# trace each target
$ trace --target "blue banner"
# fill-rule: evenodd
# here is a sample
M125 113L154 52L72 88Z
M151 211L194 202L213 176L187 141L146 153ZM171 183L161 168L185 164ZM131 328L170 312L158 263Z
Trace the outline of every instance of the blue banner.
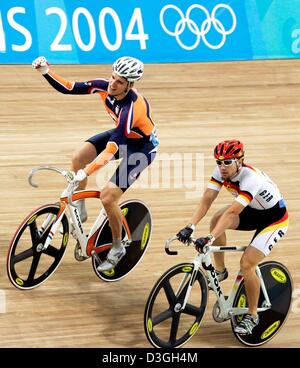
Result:
M234 0L228 1L196 0L134 0L128 1L118 0L0 0L0 63L30 63L36 56L43 55L54 63L110 63L120 56L125 55L135 56L146 62L182 62L238 60L279 57L296 57L300 51L300 30L297 26L300 16L296 0L283 1L271 0Z

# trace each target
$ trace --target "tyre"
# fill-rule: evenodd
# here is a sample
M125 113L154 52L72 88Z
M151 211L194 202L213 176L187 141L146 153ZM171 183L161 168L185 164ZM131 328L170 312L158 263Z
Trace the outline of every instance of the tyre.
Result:
M290 308L292 297L293 287L291 275L285 266L278 262L272 261L268 261L259 265L271 304L271 308L263 312L259 312L259 323L253 330L252 334L248 335L241 335L234 332L234 326L242 320L243 316L234 316L234 322L231 322L233 333L240 342L248 346L259 346L268 342L278 333L283 326L287 318ZM240 284L232 307L246 307L248 306L244 283L244 279ZM264 296L261 289L260 293L258 305L260 307L264 306Z
M62 229L62 234L58 230L46 250L41 250L50 232L51 227L56 220L60 209L60 204L50 204L41 207L29 214L20 225L11 241L7 257L7 271L9 279L13 285L19 289L31 289L40 285L48 279L55 271L59 265L65 252L69 237L69 226L67 217L63 215L61 223Z
M146 304L144 315L144 329L148 340L154 347L161 348L174 348L179 347L186 343L197 332L205 312L208 298L208 290L206 278L201 269L193 272L194 268L193 264L189 263L183 263L174 266L162 275L151 291ZM187 303L184 309L181 310L188 286L191 281L193 286Z
M92 263L94 271L99 278L105 281L117 281L128 275L138 264L142 259L146 252L151 239L152 229L152 221L150 209L148 208L146 204L139 200L130 200L120 204L121 209L126 219L131 235L132 242L130 244L126 249L126 254L112 270L104 272L99 272L97 269L98 263L92 256ZM108 219L106 218L100 228L99 233L95 242L97 248L107 247L107 245L112 243L112 236ZM98 257L103 261L105 260L109 249L98 253ZM122 240L127 235L124 226L122 228Z

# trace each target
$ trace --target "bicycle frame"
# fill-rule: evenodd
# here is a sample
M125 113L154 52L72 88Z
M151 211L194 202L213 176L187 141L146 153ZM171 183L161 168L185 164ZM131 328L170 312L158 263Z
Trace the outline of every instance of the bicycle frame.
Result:
M215 293L220 310L219 317L225 320L231 318L232 316L245 314L248 312L248 308L244 307L232 307L238 287L243 277L241 271L238 272L234 281L229 297L225 298L221 289L220 284L217 278L216 271L212 263L211 256L212 253L232 251L244 251L247 247L229 246L205 246L202 253L198 253L192 261L193 265L193 269L192 273L184 300L184 301L180 309L183 310L188 302L189 296L199 268L202 266L210 282L212 289ZM261 288L265 299L263 307L258 307L256 311L260 312L265 311L271 308L270 300L259 267L256 265L256 272L259 279ZM175 237L170 239L166 242L165 249L168 254L177 254L177 252L170 252L169 247L171 242L178 239ZM180 284L176 293L178 296L178 291L182 290L186 282L188 275L186 275ZM194 244L195 240L193 238L190 244Z
M100 247L96 247L95 245L97 241L99 232L102 228L100 224L104 225L104 221L107 217L107 216L103 207L100 212L91 229L88 236L86 233L82 223L77 209L73 202L82 199L93 198L100 199L101 191L89 190L85 190L74 192L75 187L73 180L72 173L63 171L53 167L46 166L44 167L40 167L32 170L29 175L29 183L36 188L38 186L32 182L32 177L35 172L42 170L48 170L57 172L64 176L69 183L66 189L62 193L60 197L60 209L56 220L52 225L46 240L39 250L43 251L47 249L60 226L63 217L68 209L72 222L72 226L71 233L79 243L84 257L95 256L100 264L101 262L96 255L111 248L112 243L103 245ZM123 239L128 245L132 241L129 227L125 217L122 213L122 224L125 230L125 238ZM42 231L47 228L55 215L49 215L41 226ZM69 236L69 234L65 234L65 236Z

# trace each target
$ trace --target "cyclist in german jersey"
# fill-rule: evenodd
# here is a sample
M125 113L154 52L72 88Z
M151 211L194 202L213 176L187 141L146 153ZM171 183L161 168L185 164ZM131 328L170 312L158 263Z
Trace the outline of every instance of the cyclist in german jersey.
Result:
M50 65L44 57L39 57L32 62L32 67L41 72L50 85L60 92L66 94L82 95L87 94L98 94L103 102L106 110L115 123L115 128L96 135L88 139L73 156L71 170L76 173L75 180L79 183L78 190L86 189L87 177L105 165L112 159L122 159L116 171L110 181L101 191L101 200L108 216L113 238L112 247L105 261L98 268L99 272L109 271L116 265L125 254L126 250L121 241L121 210L118 204L122 195L127 189L139 176L144 169L154 160L159 142L156 135L156 126L151 117L151 109L147 100L134 89L134 82L139 80L143 76L144 64L138 59L125 56L116 60L112 67L112 76L108 79L99 78L85 82L71 82L60 76L50 69ZM86 221L87 217L84 200L80 200L76 203L82 222Z
M253 329L259 322L257 311L257 307L260 289L260 283L255 271L256 266L272 249L285 234L288 228L288 214L284 200L276 184L262 171L244 163L244 146L239 140L226 140L215 146L214 155L217 165L190 223L177 234L178 238L183 242L188 242L196 226L205 215L218 195L222 187L226 188L235 198L232 204L221 209L213 216L210 225L210 235L196 239L196 247L200 250L206 245L214 244L220 246L226 246L226 229L251 231L256 230L254 235L243 255L240 262L245 284L249 309L248 313L235 329L238 334L251 334ZM220 282L229 276L224 261L224 253L214 253L217 276Z
M245 206L256 209L261 210L272 208L278 202L282 200L282 196L278 189L278 188L266 174L258 169L249 165L243 163L241 169L233 179L224 179L218 167L215 168L211 179L207 187L219 192L223 185L236 199L236 201ZM221 165L220 161L218 165Z

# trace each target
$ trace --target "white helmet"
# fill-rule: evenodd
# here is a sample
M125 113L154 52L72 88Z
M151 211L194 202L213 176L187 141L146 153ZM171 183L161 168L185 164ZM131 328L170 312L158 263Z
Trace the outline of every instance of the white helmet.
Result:
M144 64L139 60L135 58L127 56L122 56L124 57L121 57L115 61L112 67L113 71L114 72L118 75L124 78L129 82L132 82L137 81L142 77L144 69Z

